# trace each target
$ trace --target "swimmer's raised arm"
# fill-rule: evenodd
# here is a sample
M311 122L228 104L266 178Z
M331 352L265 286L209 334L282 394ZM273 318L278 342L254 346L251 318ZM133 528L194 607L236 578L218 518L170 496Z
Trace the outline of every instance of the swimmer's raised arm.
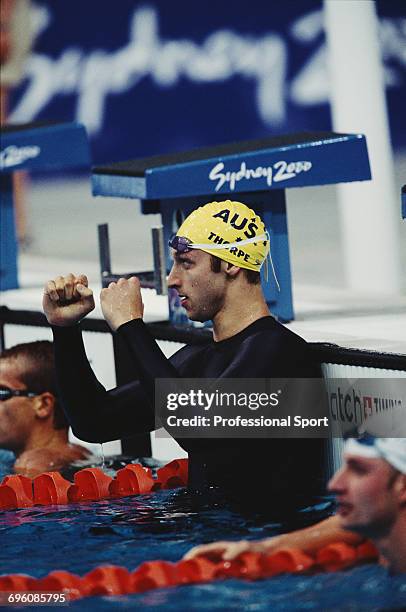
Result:
M100 301L103 314L112 331L116 331L123 324L136 319L142 319L144 310L141 293L140 282L138 278L134 276L128 279L122 278L115 282L110 283L108 287L103 289L100 294Z
M88 286L88 278L84 275L60 276L46 283L43 298L43 308L54 335L54 347L57 381L63 407L73 431L81 439L91 442L103 442L124 437L130 431L140 432L151 431L155 425L153 406L137 380L137 372L134 370L134 382L130 384L107 391L97 379L87 358L80 327L76 324L95 308L93 293ZM116 283L112 283L108 288L103 290L101 300L106 319L112 329L133 318L138 318L138 311L128 308L128 302L136 303L138 279L128 281L121 279Z
M74 325L82 319L95 308L95 304L92 290L88 286L88 278L84 275L80 275L76 276L70 273L66 276L59 276L54 279L47 282L44 289L43 300L43 309L48 321L50 325L65 327Z

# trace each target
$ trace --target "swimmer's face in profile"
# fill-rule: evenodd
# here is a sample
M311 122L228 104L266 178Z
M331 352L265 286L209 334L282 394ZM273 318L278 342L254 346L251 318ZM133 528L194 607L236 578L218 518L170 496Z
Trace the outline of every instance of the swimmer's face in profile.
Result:
M338 507L337 512L341 519L341 526L346 529L352 530L368 537L378 537L384 535L395 521L399 512L401 501L399 497L399 479L405 478L383 459L373 458L367 458L355 455L346 455L344 465L333 477L329 482L328 489L336 495Z
M223 272L213 272L210 255L200 250L191 250L186 253L179 253L171 248L173 265L168 277L168 287L175 289L178 293L182 304L190 320L204 322L213 319L224 304L227 280ZM222 266L226 267L226 263L222 261Z

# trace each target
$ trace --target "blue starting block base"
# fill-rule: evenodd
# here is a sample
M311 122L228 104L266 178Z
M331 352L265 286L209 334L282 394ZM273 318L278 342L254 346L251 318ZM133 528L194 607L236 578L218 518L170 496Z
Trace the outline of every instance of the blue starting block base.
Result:
M82 125L74 123L59 124L55 123L32 123L30 124L4 126L1 130L0 175L0 193L1 197L0 212L0 239L1 243L0 260L0 289L5 290L18 288L17 256L18 250L16 236L13 199L12 173L19 170L40 171L49 171L72 168L90 168L90 155L86 131Z
M264 294L273 314L284 322L294 319L286 212L285 189L371 179L369 162L365 137L361 135L315 132L228 144L185 152L117 163L93 169L92 182L94 196L124 197L141 199L143 214L160 212L162 219L166 243L188 214L197 207L213 200L220 201L228 199L241 201L252 207L262 218L269 232L274 265L281 289L279 293L272 275L268 283L263 282ZM174 297L170 295L170 310L172 323L189 323L184 311ZM168 272L171 264L168 248L167 259Z

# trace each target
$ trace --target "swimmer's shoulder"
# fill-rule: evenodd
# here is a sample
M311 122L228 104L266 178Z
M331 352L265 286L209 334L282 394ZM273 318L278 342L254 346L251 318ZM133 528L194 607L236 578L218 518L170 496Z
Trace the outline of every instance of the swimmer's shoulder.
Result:
M42 473L49 471L58 471L62 469L72 462L79 460L87 459L91 453L85 448L75 444L67 444L56 448L37 448L28 450L22 453L16 460L14 467L15 473L24 475L33 478Z
M247 364L247 377L249 372L259 377L264 376L277 376L320 377L320 364L310 344L300 336L292 331L272 317L265 317L255 322L240 344L239 353L241 357Z
M272 341L272 344L281 342L296 346L306 350L309 346L306 340L290 329L284 324L280 323L274 316L270 315L257 320L247 328L244 340L248 340L252 342L257 342Z

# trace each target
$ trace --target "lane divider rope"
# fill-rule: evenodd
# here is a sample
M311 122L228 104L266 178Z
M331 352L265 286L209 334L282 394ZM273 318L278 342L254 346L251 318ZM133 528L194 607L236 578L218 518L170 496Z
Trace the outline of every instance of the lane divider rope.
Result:
M378 553L372 543L367 541L357 546L351 546L342 542L333 543L312 554L307 553L295 548L285 548L271 554L244 552L232 561L213 560L213 556L184 560L174 563L158 560L144 562L132 572L123 567L112 565L100 565L82 577L64 570L54 570L41 579L22 574L13 574L0 576L0 592L54 592L65 593L66 599L71 600L92 596L108 595L113 596L149 591L154 589L173 587L179 585L196 584L231 578L254 580L262 579L284 574L312 574L317 572L342 570L361 563L377 561Z
M187 485L188 473L188 459L178 459L172 461L157 470L157 479L153 478L151 468L145 468L139 464L130 464L119 470L114 479L107 475L99 468L85 468L75 473L73 483L67 480L58 472L46 472L33 479L20 475L8 475L4 477L0 485L0 510L9 510L30 507L36 505L66 504L84 501L91 501L150 493L165 489L170 489Z

